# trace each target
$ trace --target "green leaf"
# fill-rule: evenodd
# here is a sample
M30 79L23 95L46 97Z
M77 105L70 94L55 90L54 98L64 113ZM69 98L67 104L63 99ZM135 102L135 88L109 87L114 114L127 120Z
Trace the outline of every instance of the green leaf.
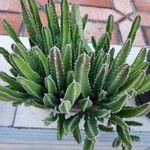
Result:
M94 85L94 93L97 97L99 95L102 89L104 84L107 77L108 71L108 65L103 65L98 74L95 80Z
M38 98L39 98L43 97L44 93L45 89L44 91L43 87L40 87L42 86L34 82L23 77L17 77L17 80L22 86L29 94Z
M112 66L112 63L111 65L111 69L110 67L109 73L107 78L107 82L105 84L104 89L107 89L108 88L111 83L112 85L112 82L116 79L116 75L117 77L118 75L122 70L122 69L127 67L128 65L127 64L123 64L123 65L118 67L118 68L111 70Z
M92 44L95 50L97 47L97 42L94 36L92 36L91 39Z
M113 132L113 127L101 125L99 125L99 127L100 131L107 132Z
M3 25L5 29L5 30L10 37L17 43L22 43L19 38L16 32L10 24L5 20L3 20Z
M143 81L142 83L137 89L138 94L141 94L150 90L150 81L149 83L150 79L150 75L146 75L146 76Z
M114 27L114 19L112 15L109 15L107 22L106 28L106 32L110 33L110 36L112 34Z
M10 71L13 76L16 77L18 76L18 72L13 68L11 68Z
M36 41L34 41L30 36L29 38L29 43L31 46L32 47L36 45Z
M55 6L53 0L49 0L49 3L45 6L46 16L47 14L48 25L53 37L54 40L58 34L59 36L60 32L60 31L58 19L56 12Z
M21 55L19 56L23 57L26 62L30 62L30 58L31 58L29 53L27 49L23 44L17 43L17 47L19 52Z
M74 53L74 60L76 60L79 56L85 52L84 45L83 41L82 41L79 39L78 38L77 45L77 49L76 47L77 51L78 52L73 51Z
M61 104L59 105L59 109L62 114L68 114L71 109L71 105L72 106L70 101L69 100L65 100L65 101L61 99Z
M125 129L128 129L130 127L124 122L126 121L122 121L124 120L118 116L114 115L113 116L112 114L111 119L114 123L115 124L120 126Z
M113 148L118 147L121 145L121 141L120 138L116 137L118 138L114 138L116 139L113 141L112 147L115 147Z
M84 145L83 150L94 150L94 145L95 141L93 140L89 140L91 139L86 138L84 142Z
M3 88L1 92L0 90L0 99L1 101L10 102L12 101L13 107L15 104L19 105L27 101L29 97L29 95L27 94L22 93L22 97L19 95L18 96L13 92L17 92L15 91L8 91L10 89L7 89L7 92L5 89L6 92L3 92ZM8 94L11 92L13 94ZM19 94L21 93L17 93Z
M110 109L112 113L116 113L120 111L121 109L122 111L122 109L125 105L129 99L131 97L127 94L129 93L125 93L118 96L118 97L111 102L107 103L105 103L102 105L108 109Z
M23 19L29 34L32 40L32 41L36 42L36 35L38 32L35 25L34 19L31 12L29 10L26 5L24 0L20 0L20 2L22 10Z
M44 54L47 55L49 54L49 52L53 45L53 40L51 32L49 29L50 28L44 27L42 29L42 36L45 48L44 46Z
M83 29L84 30L85 29L88 19L88 14L86 14L82 17Z
M32 50L37 56L41 62L43 66L45 73L45 74L47 77L50 73L50 68L48 59L38 47L36 46L37 47L32 47Z
M65 119L65 115L59 115L57 123L57 139L60 140L62 139L65 134L65 132L63 126Z
M98 51L102 50L105 46L109 37L109 34L108 33L104 33L99 40L97 45L96 52L97 55Z
M114 58L113 69L115 69L124 64L131 49L131 41L129 38L124 44L122 48L118 54L117 55L115 59Z
M91 65L90 66L90 70L89 74L90 84L92 85L93 84L95 79L94 75L94 71L95 57L95 52L90 52L89 54Z
M126 121L124 122L130 126L142 126L144 124L134 121Z
M17 67L12 57L12 53L9 57L10 63L13 68L16 72L18 74L22 74L18 68Z
M11 48L13 52L21 56L21 55L17 46L15 45L17 44L11 44Z
M55 82L56 82L57 86L60 91L63 90L64 86L65 86L64 71L62 60L60 52L58 48L54 47L53 47L50 52L50 57L49 55L50 59L51 75Z
M102 109L98 109L96 113L97 118L99 119L104 118L109 115L110 115L111 111L112 110Z
M72 48L70 44L67 44L63 49L63 61L65 74L69 73L67 72L70 71L72 70Z
M134 142L139 142L140 141L140 137L133 135L131 135L131 140Z
M37 53L36 55L34 51L31 47L30 56L30 62L29 63L32 69L36 71L37 71L37 73L41 76L39 77L44 78L46 76L45 73L44 68L41 61L40 60L37 55Z
M35 83L39 83L41 80L40 76L34 71L32 69L29 65L29 64L24 61L20 56L16 54L13 54L11 55L12 59L17 67L23 75L32 81L37 82Z
M119 71L116 77L115 75L115 79L111 81L109 81L107 85L108 87L106 91L110 94L111 94L117 91L123 84L123 82L124 84L127 79L129 72L129 67L126 63L126 65L124 65L120 71L120 73Z
M82 143L82 139L79 127L78 125L74 130L73 133L73 135L75 139L78 143L78 144Z
M95 74L94 72L95 78L96 78L99 72L104 65L108 65L109 67L110 63L110 54L106 53L108 54L104 54L104 51L102 54L101 51L99 55L98 53L99 57L98 55L99 58L96 57L94 70Z
M17 99L21 98L20 99L28 98L29 95L26 93L19 92L11 89L7 87L0 85L0 89L1 95L5 94L4 95L6 94L15 98L19 98Z
M58 100L53 94L49 93L47 94L45 94L43 100L43 102L46 107L51 107L58 106L59 102Z
M93 104L93 103L88 96L87 98L81 99L79 102L80 107L81 105L82 111L86 111L84 110L91 108Z
M62 48L67 44L71 43L70 42L70 21L69 10L69 6L67 0L62 0L61 3L61 32L62 36L61 34L62 42Z
M45 78L45 86L47 89L49 94L50 93L54 95L58 94L57 93L57 88L55 83L51 76L49 74L49 76Z
M0 100L6 102L10 102L17 99L18 98L14 98L14 97L9 95L9 94L1 92L0 93Z
M121 110L118 114L119 116L123 118L127 118L138 117L146 115L150 110L150 104L148 103L144 104L140 106L132 107L127 107Z
M137 87L141 87L140 86L144 80L146 73L147 72L143 71L136 77L131 79L126 81L126 82L123 86L122 88L121 86L121 90L129 89L130 88L134 88L135 90L139 88Z
M74 26L71 28L75 28L75 24L76 26L77 25L79 33L79 36L81 40L83 43L85 49L87 53L91 52L91 49L85 40L84 35L83 25L82 18L80 14L79 7L78 5L74 4L73 6L72 4L72 8L71 19L73 25L74 23Z
M100 94L98 96L98 101L102 101L102 100L106 99L106 98L108 94L106 91L102 90Z
M71 11L71 24L70 22L71 26L71 38L72 44L72 48L75 49L77 48L79 43L78 44L79 39L80 41L82 40L80 39L79 38L79 30L77 25L76 24L74 18L75 20L75 17L73 13L75 12Z
M126 130L127 129L122 128L121 126L117 125L117 129L118 135L122 142L126 145L130 147L131 147L131 139L130 139Z
M69 100L72 105L73 105L79 96L81 92L81 87L79 83L74 80L68 87L65 93L64 100Z
M136 58L131 66L130 73L130 75L136 71L139 67L142 63L143 64L146 58L147 53L147 49L146 48L142 48L138 54Z
M128 72L130 73L128 79L128 81L132 80L131 81L135 79L133 78L137 78L142 71L146 72L148 68L149 64L148 62L143 62L142 64L138 65L139 67L133 72Z
M67 86L68 86L73 82L74 78L74 71L68 71L67 76Z
M18 91L23 92L24 90L21 85L21 84L16 81L16 79L10 76L4 72L1 71L0 74L0 78L7 83L13 88Z
M138 93L134 90L136 89L130 88L132 89L127 89L126 91L129 95L130 98L128 99L130 100L134 98L137 94Z
M9 59L10 54L7 50L1 47L0 48L0 54L4 55L3 56L9 64L11 64L10 57Z
M107 53L109 52L110 48L110 42L111 38L110 35L111 37L110 33L106 40L106 43L103 49L104 52Z
M95 77L101 68L103 63L103 61L106 57L106 56L103 50L100 50L97 55L94 56L96 56L94 64L94 77Z
M122 144L122 146L121 144L122 150L128 150L132 149L128 146Z
M79 113L75 115L70 117L67 119L65 121L63 125L63 127L66 133L72 133L79 124L82 117L83 116L82 113Z
M57 115L53 112L47 117L46 118L44 121L44 125L46 126L50 126L49 125L57 120L58 116L59 115Z
M140 26L141 18L140 16L137 16L134 20L130 31L128 37L129 38L132 40L132 44L134 40L137 32Z
M88 114L85 114L85 122L84 126L85 132L89 140L90 139L91 140L96 138L99 134L99 131L98 122L95 115L94 116L93 112L89 112Z
M90 68L90 59L88 55L84 54L83 54L79 56L75 64L75 80L80 83L81 87L81 92L84 97L85 97L89 96L91 90L90 88L88 76Z
M103 59L102 62L102 64L105 64L110 65L111 61L110 63L110 54L108 52ZM99 66L99 68L100 68L100 67Z
M110 62L113 62L114 60L115 48L111 48L109 52L110 56Z
M35 1L36 0L28 0L29 7L31 12L32 13L35 24L35 25L39 31L41 31L42 25L39 13L39 9Z

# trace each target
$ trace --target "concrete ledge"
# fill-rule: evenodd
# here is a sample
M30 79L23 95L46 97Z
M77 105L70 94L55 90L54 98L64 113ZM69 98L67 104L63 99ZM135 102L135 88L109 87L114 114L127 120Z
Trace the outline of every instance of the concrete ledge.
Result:
M72 136L67 136L61 141L57 141L56 136L56 130L54 129L50 129L30 128L12 128L0 127L0 148L2 144L5 148L9 143L9 148L12 145L19 147L20 145L20 150L22 150L23 147L27 147L28 145L28 149L32 148L30 147L31 145L34 149L34 145L38 146L42 148L42 150L46 150L48 148L52 150L58 150L56 149L63 150L71 150L69 149L76 150L82 150L82 145L78 145L74 140ZM116 136L116 133L105 133L101 132L100 137L99 136L97 143L96 141L96 146L95 150L99 150L99 148L107 150L109 150L113 149L111 146L113 140ZM149 148L150 146L150 132L132 132L133 135L139 135L141 138L141 142L135 143L133 145L133 150L145 150ZM84 137L83 131L82 133L83 137Z
M11 106L13 105L12 104L7 102L4 102L0 101L0 126L12 126L14 121L15 116L15 112L16 108Z

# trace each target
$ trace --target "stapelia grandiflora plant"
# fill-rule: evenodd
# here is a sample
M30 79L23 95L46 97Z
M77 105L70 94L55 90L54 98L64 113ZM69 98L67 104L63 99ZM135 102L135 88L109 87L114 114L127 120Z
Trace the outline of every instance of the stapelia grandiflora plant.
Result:
M128 105L128 102L132 100L136 95L150 90L150 75L145 74L148 64L145 60L146 54L146 49L142 48L132 65L129 65L125 62L130 51L138 29L140 24L140 16L136 17L132 25L131 30L126 41L117 56L114 55L115 49L109 47L114 24L113 16L109 16L106 27L106 31L98 41L93 36L91 39L93 45L91 49L86 42L84 36L84 30L87 20L87 15L81 17L78 5L73 5L70 12L67 0L62 0L61 5L61 17L57 16L54 3L50 0L45 7L48 23L48 27L44 27L41 22L38 7L34 0L20 0L25 25L29 35L29 41L31 48L27 49L23 44L15 31L7 21L3 21L4 27L6 31L15 42L12 46L13 53L11 54L3 48L0 48L0 52L12 67L10 70L13 76L10 76L4 72L0 72L0 78L9 84L5 86L0 85L0 99L6 101L12 101L13 105L18 105L23 103L27 106L32 106L49 109L51 114L45 119L45 125L49 125L53 122L57 121L57 137L60 141L66 134L72 134L78 143L82 142L79 125L80 121L84 119L84 129L86 136L85 143L83 149L86 150L93 150L96 138L101 131L108 132L117 131L118 135L113 143L113 147L122 146L122 149L127 150L132 148L131 143L133 141L140 141L139 137L130 133L132 126L141 126L142 124L134 121L128 120L128 118L139 117L144 115L149 112L150 108L149 104L133 107Z

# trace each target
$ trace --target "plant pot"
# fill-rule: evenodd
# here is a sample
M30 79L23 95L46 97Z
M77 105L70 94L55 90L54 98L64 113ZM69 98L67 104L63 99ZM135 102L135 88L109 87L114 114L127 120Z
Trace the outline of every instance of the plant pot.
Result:
M136 104L139 105L149 102L150 102L150 91L148 92L147 92L143 94L139 95L135 98L136 100ZM147 61L150 62L150 50L149 50L147 58ZM150 72L150 64L147 70L148 75ZM150 117L150 113L146 116Z

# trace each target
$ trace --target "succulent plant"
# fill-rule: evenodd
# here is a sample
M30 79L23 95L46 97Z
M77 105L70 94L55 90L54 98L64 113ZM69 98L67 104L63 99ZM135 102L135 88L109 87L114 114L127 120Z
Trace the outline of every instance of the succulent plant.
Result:
M145 60L146 54L146 48L142 48L132 65L127 65L126 60L130 52L138 29L140 24L140 16L136 17L132 25L131 30L126 41L117 56L114 55L115 49L110 47L111 36L114 26L114 20L112 15L110 15L107 22L106 31L98 41L93 37L91 38L92 44L91 48L84 39L84 30L87 20L87 15L81 17L78 6L73 4L71 11L70 10L67 0L61 0L61 14L60 19L56 13L55 6L52 0L49 0L48 4L45 7L48 23L48 27L43 26L40 19L38 6L34 0L20 0L24 22L29 34L30 49L26 48L21 41L12 26L5 20L3 22L5 30L15 42L12 46L13 53L11 54L3 48L0 48L0 52L12 67L10 70L12 76L0 71L0 78L8 84L7 86L0 85L0 99L4 101L11 101L15 106L23 103L27 106L33 106L43 108L47 108L50 110L50 114L45 120L45 125L49 125L53 122L57 121L57 137L60 141L66 134L72 134L78 143L82 143L82 138L79 126L81 120L84 119L84 129L86 136L85 143L83 149L86 150L93 150L96 139L100 132L100 131L109 132L117 131L118 135L113 143L113 147L122 146L122 149L131 149L131 142L140 140L139 136L131 135L130 132L132 126L140 126L143 124L133 121L129 121L128 118L139 117L144 115L150 111L150 105L148 104L133 107L128 104L136 95L144 92L150 90L150 75L145 74L148 64Z

